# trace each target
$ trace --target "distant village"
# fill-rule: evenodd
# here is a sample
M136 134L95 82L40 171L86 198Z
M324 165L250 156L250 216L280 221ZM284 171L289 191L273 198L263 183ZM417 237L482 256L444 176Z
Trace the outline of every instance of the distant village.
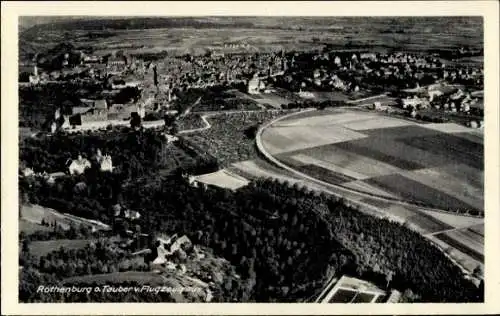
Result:
M437 54L421 55L406 53L344 52L328 51L326 47L323 51L309 52L288 52L231 54L209 51L203 56L169 56L159 59L146 61L139 56L129 56L121 50L107 56L98 56L74 50L65 53L60 60L60 69L49 71L39 69L36 57L27 80L20 85L39 86L56 82L75 82L84 86L88 84L101 84L103 88L94 98L81 98L78 105L71 104L55 109L50 129L53 134L58 130L81 130L103 128L109 125L125 125L134 114L143 120L148 113L156 113L155 117L161 118L166 113L174 115L178 112L173 105L181 94L191 89L203 89L215 86L227 86L238 84L249 95L267 94L275 92L275 88L283 88L295 93L304 100L313 98L314 91L330 91L355 96L367 91L379 91L383 89L397 97L399 106L406 111L407 115L416 118L418 110L430 108L444 112L470 114L480 117L483 112L482 90L484 73L482 67L460 66L445 63ZM110 97L125 92L129 97L125 103L114 103ZM481 119L472 119L466 124L470 127L482 127ZM374 102L373 109L381 109L385 105ZM23 69L30 69L25 65Z

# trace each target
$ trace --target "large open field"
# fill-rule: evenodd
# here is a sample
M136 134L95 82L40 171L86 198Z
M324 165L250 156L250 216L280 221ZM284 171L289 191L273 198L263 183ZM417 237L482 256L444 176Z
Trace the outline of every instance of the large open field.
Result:
M130 19L102 17L96 22L81 21L70 17L60 17L56 26L54 17L36 21L37 17L21 17L20 22L20 60L26 60L29 55L54 46L64 40L71 40L77 47L92 47L96 54L105 54L122 48L130 53L143 53L166 52L170 54L203 54L208 49L215 49L227 52L248 52L278 50L298 50L320 48L325 42L345 50L345 45L383 49L403 49L409 51L421 51L431 47L442 49L449 49L464 46L478 47L483 44L481 19L468 18L399 17L389 21L385 18L369 17L238 17L154 18L136 18ZM226 48L224 44L244 44L234 48Z
M393 118L366 111L340 109L318 115L319 111L300 115L297 119L289 118L275 123L263 132L262 137L266 150L286 164L304 173L329 183L345 186L377 195L394 196L414 203L444 210L483 213L483 191L484 163L483 144L462 136L467 133L462 129L457 129L452 126L449 131L400 119Z
M422 124L358 109L341 108L327 111L314 111L290 117L272 124L262 132L263 148L288 167L319 180L341 187L355 190L366 197L358 201L375 207L387 214L389 218L402 222L426 235L440 245L459 261L466 263L467 268L473 268L484 260L483 218L460 215L461 214L484 214L484 161L483 144L478 135L469 130L450 124ZM412 203L414 205L398 204L394 199ZM427 208L440 209L433 212Z
M64 229L69 229L71 224L77 227L83 225L95 229L101 229L105 230L109 229L109 226L101 222L87 219L59 212L49 208L38 205L28 205L22 204L20 210L21 219L20 223L26 222L31 223L30 225L26 224L19 225L21 230L27 229L27 233L37 230L36 225L41 226L40 230L44 230L43 226L39 225L44 221L48 223L52 223L56 222L57 225Z

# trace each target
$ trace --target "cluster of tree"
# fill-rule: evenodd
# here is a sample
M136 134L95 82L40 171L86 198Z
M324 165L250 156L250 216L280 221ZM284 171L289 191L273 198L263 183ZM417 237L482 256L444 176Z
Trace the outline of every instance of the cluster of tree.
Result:
M86 248L76 249L72 249L60 248L59 250L51 252L44 256L40 257L39 262L37 266L40 272L45 273L54 273L62 278L83 275L111 273L125 270L120 266L120 262L125 259L125 254L120 251L116 251L116 248L102 242L90 243ZM135 267L138 270L146 270L148 266L144 265Z
M207 151L203 149L195 143L186 138L180 137L177 143L179 147L191 156L196 158L193 162L189 164L185 164L179 168L179 172L180 171L186 172L192 174L201 174L213 172L217 171L219 168L219 163L216 157L212 155Z
M309 108L313 108L324 109L328 107L337 107L346 106L347 104L345 101L335 100L316 101L312 100L304 100L304 101L288 103L289 104L283 104L282 103L281 108L286 110L291 109Z
M124 253L118 250L107 241L102 239L96 242L91 242L83 248L77 249L73 249L61 248L38 258L31 255L25 241L23 244L24 251L20 252L19 261L21 268L20 272L19 299L23 302L54 302L62 300L71 302L73 296L65 296L58 292L46 293L37 291L39 286L56 286L64 284L66 278L77 276L120 272L132 270L137 271L148 271L148 266L135 260L128 260ZM95 298L93 301L103 301Z
M187 130L205 127L205 123L202 119L200 114L196 113L192 113L185 116L177 120L176 123L179 131Z
M36 59L37 64L42 68L48 71L59 70L63 67L63 61L67 61L67 66L72 67L80 64L81 58L81 54L75 48L71 43L66 42L62 42L44 52L37 54Z
M212 116L208 119L212 128L195 133L189 134L183 137L187 138L191 143L195 144L204 152L208 153L217 158L219 165L224 166L234 162L252 159L258 156L254 138L248 138L249 134L245 132L250 127L273 119L283 114L283 111L249 111L251 112L226 113Z
M104 31L94 31L88 32L81 37L91 39L108 38L116 36L118 34L113 32L102 30Z
M202 112L214 111L227 110L259 110L260 108L255 100L233 97L235 96L224 97L209 95L211 96L206 96L201 100L200 104L193 108L193 111Z
M355 254L357 265L357 274L379 283L384 280L392 287L403 291L409 289L416 293L415 300L426 302L479 302L483 300L483 290L464 278L459 267L455 266L440 250L419 234L398 223L373 217L354 210L338 203L329 202L331 228L337 239Z
M38 291L39 286L60 286L61 284L55 275L50 273L42 273L34 267L23 267L19 272L19 286L18 290L19 296L19 301L27 303L38 302L55 302L60 301L61 296L57 294L51 293L46 293L42 291Z
M147 227L155 231L185 233L195 242L212 248L217 254L225 257L237 266L245 284L240 301L295 301L321 286L327 269L333 269L340 272L347 271L353 262L352 254L336 242L330 232L327 222L318 215L326 211L326 205L313 205L311 197L298 194L296 200L284 195L280 196L267 192L266 184L253 184L248 188L236 193L214 188L196 190L180 179L168 179L154 186L129 187L125 195L130 199L131 208L141 208L146 200L150 201L144 215L143 227Z
M76 249L61 247L57 250L52 251L36 259L30 252L29 247L30 242L26 238L22 243L22 251L20 253L20 265L24 268L37 268L40 272L56 274L57 278L61 279L74 276L109 273L130 270L147 270L148 268L146 264L137 260L129 260L125 252L112 243L110 239L106 238L101 238L90 241L85 247Z
M300 285L309 283L318 285L328 268L339 274L346 273L364 278L384 287L389 286L403 291L408 290L415 292L414 300L432 302L482 301L483 297L482 289L463 278L461 271L438 249L417 233L399 224L369 216L348 207L341 201L308 192L303 188L293 188L271 181L262 181L254 184L234 194L214 189L193 191L199 196L182 197L182 186L177 185L176 192L169 191L164 183L162 194L155 194L153 209L172 210L172 215L161 214L169 218L165 227L160 219L154 220L159 230L184 231L195 240L210 246L236 264L244 276L256 275L256 282L251 298L257 300L285 300L301 297ZM171 204L164 205L160 200L160 196L173 196ZM200 200L204 196L211 197L209 201L218 201L204 206ZM140 191L135 191L138 195L133 198L140 201ZM190 218L190 223L183 223L182 218ZM335 246L337 239L343 246ZM181 213L175 216L175 209ZM329 238L329 230L334 238ZM198 217L202 221L197 225ZM306 290L311 291L311 285Z
M19 87L19 125L25 127L34 127L40 129L46 128L47 123L50 123L54 117L54 113L57 108L61 109L61 114L66 115L72 114L72 108L76 106L82 106L81 98L91 98L98 97L103 88L101 83L94 84L90 83L83 84L69 83L58 83L56 84L51 83L41 86Z
M227 93L227 89L244 89L245 85L244 83L232 83L226 84L213 86L204 88L189 88L187 87L181 91L174 91L178 98L174 103L174 104L179 113L182 113L188 109L199 99L209 102L209 100L222 100L228 98L234 98L234 95ZM192 82L194 85L195 81L193 76Z
M417 111L417 113L415 117L418 120L426 121L427 122L440 123L444 123L449 121L451 120L444 115L442 114L425 113L426 112L422 113L422 114Z
M413 76L412 73L416 72L416 68L413 68L410 74L394 74L379 76L373 72L364 76L360 82L360 84L377 92L398 91L402 89L413 88L418 84L421 86L429 85L435 83L434 73L430 70L426 70L426 72L423 76L418 78ZM370 67L377 69L379 63L373 62L375 63L370 63ZM435 72L439 75L438 71ZM404 66L400 66L401 68Z
M78 228L74 225L70 225L68 229L64 229L57 221L51 222L42 219L42 225L51 228L51 230L38 230L32 233L27 234L22 230L19 235L20 240L33 241L42 241L58 239L86 239L94 236L103 235L93 233L89 227L85 225L80 225Z
M113 220L113 211L111 207L117 203L120 199L121 189L124 179L120 174L95 172L89 171L82 175L73 177L62 177L57 179L56 183L50 184L39 178L21 178L19 182L20 193L25 197L26 202L37 204L47 207L66 212L73 215L85 218L101 220L108 223ZM42 239L41 235L57 236L71 234L71 231L67 232L59 232L57 222L54 226L54 231L50 233L38 233Z
M412 300L434 302L474 302L483 300L482 290L463 278L461 271L438 249L423 237L399 224L369 216L345 205L343 201L309 191L305 188L266 180L257 181L235 192L214 188L193 188L180 174L158 180L132 184L121 189L118 200L128 208L140 211L142 215L139 221L145 232L183 233L196 243L213 248L216 254L225 257L233 263L241 275L238 296L231 294L231 298L240 301L298 301L319 290L328 274L347 274L364 278L381 286L413 291ZM95 191L89 194L89 202L94 201L104 209L96 214L100 219L110 221L103 216L110 207L109 190ZM233 281L224 286L226 293L232 292ZM75 194L70 203L80 203ZM59 200L65 198L63 193L58 195Z

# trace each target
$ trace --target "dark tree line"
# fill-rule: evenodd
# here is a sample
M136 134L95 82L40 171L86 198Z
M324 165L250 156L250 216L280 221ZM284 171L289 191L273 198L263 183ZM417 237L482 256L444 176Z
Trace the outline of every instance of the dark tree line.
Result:
M324 109L328 107L340 107L349 105L346 102L342 101L333 100L317 101L309 100L305 100L303 101L297 102L293 102L286 104L282 104L281 107L283 109L292 109L309 108L313 108Z
M408 293L412 300L430 302L469 302L482 301L483 295L482 290L463 278L460 270L425 238L401 225L366 215L346 205L343 201L321 194L314 193L296 185L292 186L269 180L259 180L235 192L211 187L205 188L194 188L179 174L160 179L155 177L123 187L115 186L116 180L100 178L89 183L86 193L73 191L76 179L63 181L52 185L19 185L32 198L38 199L40 204L60 209L73 203L74 207L63 210L81 216L84 208L86 217L99 219L106 222L112 222L111 206L118 201L123 205L142 214L139 223L143 231L149 233L185 234L196 243L212 248L216 255L226 257L236 268L242 279L226 282L221 295L232 293L230 297L239 301L278 302L291 302L301 300L320 290L329 275L339 275L346 274L364 278L382 287L395 288ZM55 203L67 203L56 207Z
M133 203L142 204L141 200L151 201L147 217L154 230L186 233L196 241L210 247L236 264L243 276L251 280L255 276L254 290L249 297L257 301L280 301L297 300L321 285L326 271L331 270L338 274L345 273L365 278L380 285L416 292L416 300L436 302L481 301L483 293L471 283L463 278L460 269L452 264L438 249L421 236L399 224L371 217L346 206L343 202L309 192L303 188L293 188L271 181L260 181L235 193L214 189L189 189L187 185L174 181L176 187L169 187L168 181L162 183L156 192L152 187L127 193Z

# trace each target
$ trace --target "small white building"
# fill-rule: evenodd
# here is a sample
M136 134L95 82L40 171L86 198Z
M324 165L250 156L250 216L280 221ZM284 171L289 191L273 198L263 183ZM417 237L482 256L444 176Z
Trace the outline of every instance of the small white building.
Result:
M168 134L164 134L164 136L167 141L167 143L171 143L177 141L178 139L178 137Z
M435 97L438 97L443 95L443 92L439 90L430 90L432 91L428 91L428 93L429 101L433 101Z
M22 171L22 175L25 177L29 177L34 175L34 173L33 169L29 168L24 168Z
M380 110L382 106L381 107L381 103L377 101L378 102L374 102L372 106L372 109L375 110Z
M138 104L137 107L137 112L140 118L143 119L145 116L145 108L144 104Z
M100 149L97 149L97 152L95 157L96 161L99 166L100 170L104 172L112 172L113 170L113 165L111 156L107 154L103 155L102 154Z
M376 60L377 58L375 53L362 53L360 56L361 59L364 60Z
M312 92L306 91L301 91L297 94L302 98L307 99L314 99L315 97L315 96Z
M248 84L247 91L249 94L259 94L260 92L260 81L258 77L256 76L253 77L253 78L249 80Z
M105 155L102 160L100 164L100 170L103 172L112 172L113 170L112 160L111 156L107 155Z
M86 159L79 155L77 160L73 160L69 166L69 171L70 175L76 175L83 174L85 170L91 167L91 166L90 162Z

